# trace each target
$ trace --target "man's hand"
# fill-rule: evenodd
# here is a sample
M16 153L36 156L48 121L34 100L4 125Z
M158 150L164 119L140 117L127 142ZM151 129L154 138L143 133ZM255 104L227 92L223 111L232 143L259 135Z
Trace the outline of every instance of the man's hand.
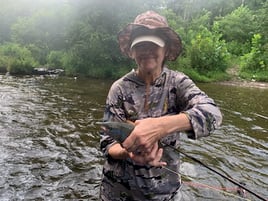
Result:
M137 153L138 151L134 152L136 153L130 152L129 153L126 149L122 148L120 144L118 143L111 146L108 152L109 152L109 155L115 159L119 159L124 160L127 158L129 158L133 160L136 163L140 165L149 165L158 167L166 165L166 162L161 161L162 156L163 152L163 149L158 147L158 142L156 142L152 148L151 152L149 153Z
M163 127L161 127L161 123L159 118L145 118L147 119L137 120L135 122L135 127L131 134L130 135L122 144L123 147L129 152L136 152L137 150L143 153L150 153L153 148L154 144L160 140L165 132Z
M150 153L155 143L157 142L162 138L166 136L170 133L177 131L184 131L191 130L192 126L188 117L185 113L179 113L181 114L165 116L154 118L148 118L140 120L136 120L134 124L135 124L135 128L122 144L123 147L129 152L134 152L138 150L145 153Z
M162 156L163 152L163 149L158 147L158 142L156 142L153 146L151 152L149 153L140 153L134 154L133 152L129 153L129 157L135 162L140 165L149 165L159 167L167 165L166 162L161 161Z

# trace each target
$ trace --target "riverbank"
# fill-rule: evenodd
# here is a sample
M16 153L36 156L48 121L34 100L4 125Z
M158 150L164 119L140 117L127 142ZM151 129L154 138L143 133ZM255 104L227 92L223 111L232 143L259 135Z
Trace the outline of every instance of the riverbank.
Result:
M227 81L216 82L223 85L237 86L244 87L262 88L267 89L268 89L268 82L260 82L252 80L252 81L241 79L239 76L239 70L238 66L234 66L234 67L227 69L227 75L228 73L231 79Z
M223 85L235 86L244 87L259 88L268 89L268 82L264 82L252 81L246 80L239 78L239 76L233 72L232 73L228 72L227 72L231 77L231 79L230 80L222 81L218 81L214 82ZM31 73L32 76L41 75L58 75L65 76L64 74L64 70L60 69L56 69L52 70L41 68L38 68L34 69L33 73ZM4 72L0 72L0 74L5 75L9 75L18 76L18 74L11 74Z
M266 82L257 82L253 81L239 80L241 81L237 80L231 80L229 81L216 82L223 85L237 86L244 87L246 87L259 88L268 89L268 83Z

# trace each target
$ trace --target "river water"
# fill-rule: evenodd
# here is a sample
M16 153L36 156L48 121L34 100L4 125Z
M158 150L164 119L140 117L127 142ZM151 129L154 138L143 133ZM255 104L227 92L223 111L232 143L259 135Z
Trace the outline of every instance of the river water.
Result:
M111 81L102 80L78 79L62 77L17 77L0 75L0 196L0 200L64 200L68 199L81 200L98 200L99 185L103 160L99 147L98 127L95 126L95 122L102 118L105 100ZM220 129L209 137L194 141L183 135L181 149L218 171L240 182L245 183L246 187L267 199L268 197L268 89L252 88L214 84L198 84L198 86L214 99L220 107L224 116L224 121ZM184 181L182 192L185 200L244 200L237 197L236 186L204 167L182 155L182 166L181 171ZM246 200L258 200L255 196L245 193ZM222 192L223 188L227 188L227 193Z

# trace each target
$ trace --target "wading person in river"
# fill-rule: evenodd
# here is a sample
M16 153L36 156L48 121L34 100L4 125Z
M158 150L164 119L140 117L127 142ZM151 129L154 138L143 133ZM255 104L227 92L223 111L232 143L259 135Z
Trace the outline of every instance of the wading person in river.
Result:
M135 128L122 144L103 132L101 136L101 149L107 159L103 168L103 177L100 190L100 199L104 201L129 201L133 200L140 201L155 200L153 201L175 200L181 185L181 180L179 176L161 167L165 166L176 173L179 169L179 156L168 146L179 147L180 132L186 132L189 138L194 139L207 136L219 126L222 120L220 111L211 98L210 98L194 84L192 80L182 73L171 70L164 64L166 60L176 60L182 49L180 37L169 27L165 18L153 11L148 11L137 16L134 23L129 24L118 34L119 45L122 53L135 60L137 68L116 81L111 87L106 102L106 107L103 121L122 122L133 122Z

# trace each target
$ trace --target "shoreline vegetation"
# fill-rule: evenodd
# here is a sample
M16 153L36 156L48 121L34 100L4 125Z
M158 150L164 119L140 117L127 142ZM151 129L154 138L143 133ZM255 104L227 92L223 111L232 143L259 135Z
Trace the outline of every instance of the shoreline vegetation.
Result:
M220 81L216 81L216 83L224 85L234 86L247 87L253 88L268 89L268 82L257 81L252 78L253 79L242 79L239 75L239 70L237 66L227 69L226 73L227 73L229 78L228 80Z
M235 86L242 87L251 88L268 89L268 82L262 82L253 80L249 80L241 79L238 75L230 74L230 70L229 73L229 78L228 80L220 81L211 81L211 83L214 83L222 85ZM66 76L63 69L58 69L50 70L46 68L42 67L40 68L36 68L33 72L33 73L25 75L26 74L16 74L14 75L7 72L0 71L0 75L13 76ZM77 79L79 78L77 76L73 76L76 80ZM71 77L72 76L67 76L67 77ZM202 81L198 81L201 82L202 84ZM87 78L90 79L90 77Z
M119 0L114 1L80 0L66 0L50 1L36 0L34 5L30 0L19 0L15 1L8 1L0 7L0 73L7 72L11 75L23 75L47 73L45 69L51 74L58 73L68 76L108 79L117 79L136 67L132 60L121 54L117 42L117 33L136 16L146 10L154 10L166 17L170 27L179 34L183 42L183 52L177 60L167 65L171 69L183 72L196 82L268 82L268 0L192 0L179 0L175 1L163 0L157 0L145 2L141 0L131 1Z

